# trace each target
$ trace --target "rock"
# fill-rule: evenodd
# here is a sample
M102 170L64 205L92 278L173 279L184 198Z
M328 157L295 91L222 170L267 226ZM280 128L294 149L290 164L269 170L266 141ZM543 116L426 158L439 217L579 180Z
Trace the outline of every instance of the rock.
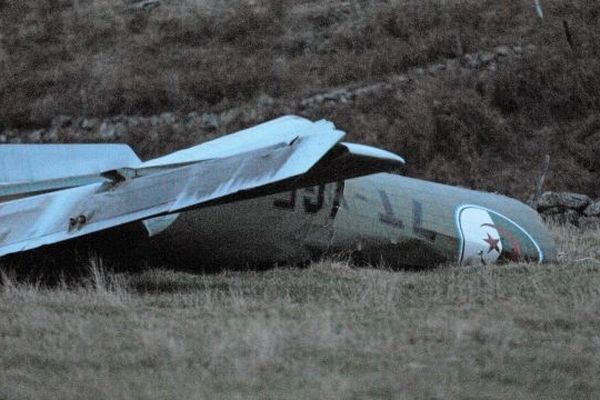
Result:
M585 209L583 213L585 215L589 217L600 217L600 199L588 205Z
M459 68L460 64L458 59L448 59L446 62L446 69L449 70L455 70Z
M501 57L505 57L509 56L511 52L509 47L507 46L502 46L504 45L496 47L495 52L497 56Z
M0 134L0 143L6 143L7 141L7 136L3 134Z
M582 210L588 206L591 202L591 199L587 196L583 194L580 194L564 192L565 193L560 193L559 200L560 198L560 205L566 208L577 210Z
M209 130L214 130L219 128L220 123L219 119L215 114L211 113L203 113L201 117L201 121L200 124L201 128Z
M192 121L197 120L200 118L200 114L198 112L194 111L187 114L187 118Z
M109 118L110 122L115 123L113 124L120 123L124 123L127 121L128 117L124 115L120 114L119 115L115 115Z
M41 142L42 136L44 132L43 130L33 130L28 136L28 141L32 143L37 143Z
M337 102L341 99L340 98L344 96L343 90L336 90L338 91L334 91L324 94L324 101L329 102Z
M559 207L565 209L582 210L590 204L591 200L588 196L581 194L566 192L544 192L536 204L537 211L543 211L555 207Z
M430 66L429 65L428 71L430 74L435 75L441 71L445 70L446 69L446 65L442 63L438 64L434 64Z
M124 123L117 123L115 126L115 133L117 137L118 138L122 137L127 136L128 132L128 129L126 124Z
M135 116L131 116L133 117L128 117L126 121L126 125L129 127L135 127L141 124L143 120L143 118Z
M522 47L520 46L514 46L513 49L514 53L518 55L521 55L523 51Z
M185 126L180 122L175 122L177 123L171 124L168 126L177 134L183 134L186 130Z
M194 127L200 124L201 122L201 118L198 112L191 112L189 113L183 117L182 122L185 125L189 128L190 127Z
M52 127L64 128L68 127L72 125L72 118L68 116L63 115L59 115L52 119L51 124Z
M410 77L404 74L393 76L391 81L395 84L403 84L408 83L412 80L411 79ZM369 85L363 88L359 88L355 91L357 94L363 89L371 90L372 89L374 91L378 89L381 85L377 84L373 85ZM456 60L452 60L452 61L457 62Z
M80 125L82 129L91 130L95 129L99 123L100 122L96 119L84 118L81 121Z
M421 76L425 75L425 70L422 68L416 68L413 70L415 74Z
M102 139L107 140L113 140L127 135L127 128L123 122L119 122L114 124L103 122L99 129L98 134Z
M55 143L59 141L59 137L58 130L57 128L51 128L45 132L44 139L46 143Z
M274 103L274 99L270 96L265 94L261 94L257 99L257 106L260 107L264 108L272 106Z
M482 63L487 64L493 61L496 57L494 53L490 52L482 52L481 54L480 52L479 59L480 59Z
M478 55L476 54L466 54L463 58L466 66L469 68L474 69L479 68L481 65L481 60L480 60Z
M160 115L160 119L161 119L163 123L170 125L174 124L176 121L176 116L172 113L170 113L166 112L168 113L163 113Z
M98 134L101 138L108 139L114 138L115 134L114 127L111 125L105 122L104 121L100 127Z

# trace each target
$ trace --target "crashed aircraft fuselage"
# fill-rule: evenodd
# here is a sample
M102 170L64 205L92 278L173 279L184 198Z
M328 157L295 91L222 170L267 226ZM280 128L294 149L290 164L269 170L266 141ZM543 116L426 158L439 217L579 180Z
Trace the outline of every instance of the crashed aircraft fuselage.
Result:
M185 212L179 215L144 221L144 225L153 236L142 244L145 253L155 253L155 257L212 265L224 263L237 265L303 261L329 253L344 253L375 264L421 267L443 263L486 264L514 261L545 262L556 258L555 245L537 213L519 201L503 196L475 191L385 173L381 173L252 199Z
M552 239L535 211L515 200L506 197L412 179L392 174L405 164L401 156L373 147L340 141L346 134L329 121L311 121L297 116L286 116L149 161L141 161L130 147L122 145L0 145L0 256L14 255L57 244L87 242L119 257L142 258L168 263L193 261L190 267L214 264L226 265L264 264L302 261L327 253L345 252L371 262L390 265L427 266L449 262L465 264L523 261L539 262L555 260L556 252Z

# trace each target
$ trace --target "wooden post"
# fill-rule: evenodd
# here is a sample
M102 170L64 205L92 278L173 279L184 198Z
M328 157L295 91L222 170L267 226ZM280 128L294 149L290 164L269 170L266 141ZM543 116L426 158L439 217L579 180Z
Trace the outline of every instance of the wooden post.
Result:
M543 10L541 5L540 0L534 0L536 11L540 19L543 19L544 17L544 15Z
M543 162L541 168L540 173L537 182L534 196L531 203L534 207L541 196L546 175L549 167L550 159L550 155L546 154Z

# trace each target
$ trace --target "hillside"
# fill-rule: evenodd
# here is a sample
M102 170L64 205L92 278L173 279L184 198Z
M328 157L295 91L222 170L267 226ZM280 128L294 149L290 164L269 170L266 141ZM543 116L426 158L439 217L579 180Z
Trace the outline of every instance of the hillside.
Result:
M548 189L569 190L600 196L600 56L600 4L594 0L543 0L545 19L537 17L531 0L504 2L472 0L456 1L284 1L171 0L135 2L122 0L25 0L17 2L0 1L0 142L24 142L125 141L146 157L205 140L286 113L329 119L348 132L350 139L390 148L408 159L408 175L509 194L524 199L531 193L544 154L551 154Z

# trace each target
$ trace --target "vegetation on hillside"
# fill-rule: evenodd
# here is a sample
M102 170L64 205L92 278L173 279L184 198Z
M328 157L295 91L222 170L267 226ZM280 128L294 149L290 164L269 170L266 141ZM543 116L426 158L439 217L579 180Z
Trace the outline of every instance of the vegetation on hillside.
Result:
M553 157L547 183L554 189L570 189L598 197L600 134L600 4L594 0L543 0L545 20L537 18L531 0L500 2L488 0L362 1L320 3L310 0L297 1L164 0L155 8L135 8L126 0L27 0L0 2L0 128L29 128L47 125L59 113L76 116L147 115L164 112L216 111L247 104L264 94L274 99L270 117L282 112L296 112L312 118L327 117L349 132L351 139L387 147L405 156L409 160L408 174L483 189L500 191L526 199L545 153ZM381 80L415 67L452 59L462 62L462 54L489 50L499 45L536 46L537 50L504 64L500 70L469 74L441 73L373 94L367 99L328 106L316 111L280 107L286 100L320 92L327 88ZM160 149L169 138L168 133L147 137L142 149ZM180 142L192 144L196 136ZM569 27L569 43L563 23Z

